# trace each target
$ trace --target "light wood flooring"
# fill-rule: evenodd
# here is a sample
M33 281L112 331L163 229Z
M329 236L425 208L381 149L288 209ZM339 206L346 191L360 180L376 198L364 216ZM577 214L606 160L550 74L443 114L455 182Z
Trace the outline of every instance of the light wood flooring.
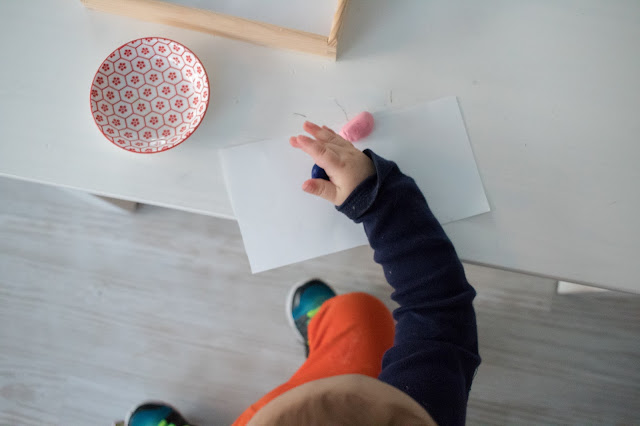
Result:
M137 403L151 398L169 401L180 408L195 424L228 425L245 407L292 374L304 359L303 351L294 338L284 317L284 299L291 284L314 275L325 279L341 292L357 290L371 292L391 307L390 290L369 248L360 248L252 276L236 222L143 205L135 214L107 210L59 189L0 178L0 425L109 425ZM640 296L615 293L558 296L552 280L467 265L468 276L479 292L476 300L482 363L472 389L468 412L468 424L640 424Z

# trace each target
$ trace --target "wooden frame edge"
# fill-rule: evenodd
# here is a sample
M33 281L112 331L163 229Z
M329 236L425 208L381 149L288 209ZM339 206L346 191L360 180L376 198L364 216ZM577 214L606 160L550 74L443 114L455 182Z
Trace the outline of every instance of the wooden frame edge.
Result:
M329 36L327 41L329 46L337 47L337 44L340 31L342 27L347 5L349 0L339 0L337 9L334 15L330 32Z
M334 15L329 36L325 36L211 11L194 8L158 0L81 0L86 7L100 11L134 18L146 21L170 25L252 43L264 46L294 50L324 56L336 60L339 33L342 27L346 8L348 0L339 0L337 9Z

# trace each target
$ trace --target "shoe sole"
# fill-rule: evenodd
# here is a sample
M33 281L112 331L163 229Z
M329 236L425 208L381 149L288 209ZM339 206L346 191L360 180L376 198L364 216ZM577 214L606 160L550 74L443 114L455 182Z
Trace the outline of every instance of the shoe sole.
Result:
M304 337L297 328L294 320L292 314L292 309L293 301L295 294L296 290L301 286L309 282L314 281L321 281L326 285L337 295L335 289L328 284L323 280L319 278L312 278L300 281L293 285L289 291L286 301L285 307L285 311L288 322L291 327L294 331L296 335L298 340L304 344L306 344Z
M306 344L303 336L300 332L296 326L293 318L292 311L293 300L297 289L308 282L320 279L314 278L303 280L298 282L292 286L288 293L285 306L285 311L288 322L291 328L294 330L296 337L301 343Z
M161 401L153 400L150 400L137 404L133 407L129 411L124 421L118 421L114 423L114 426L129 426L131 417L137 408L142 405L149 404L163 405L168 407L172 409L173 411L177 411L175 407L168 403Z

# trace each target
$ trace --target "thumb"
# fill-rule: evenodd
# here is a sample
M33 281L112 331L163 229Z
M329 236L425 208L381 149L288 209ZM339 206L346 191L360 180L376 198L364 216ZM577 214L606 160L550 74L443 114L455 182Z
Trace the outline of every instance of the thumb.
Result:
M322 179L309 179L303 183L302 189L306 192L317 196L322 198L335 204L335 200L337 195L337 188L332 182Z

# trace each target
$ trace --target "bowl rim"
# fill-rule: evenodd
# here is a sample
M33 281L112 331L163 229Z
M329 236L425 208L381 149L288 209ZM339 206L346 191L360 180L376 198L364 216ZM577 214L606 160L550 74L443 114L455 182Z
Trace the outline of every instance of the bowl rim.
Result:
M151 37L140 37L126 42L110 52L104 60L100 63L90 83L92 87L96 77L100 70L101 65L108 59L109 55L119 50L129 44L134 42L153 38L166 40L170 42L175 43L190 51L193 54L197 61L201 63L207 83L209 87L209 95L206 101L206 105L200 121L192 131L181 141L166 149L162 150L146 152L129 150L117 144L109 139L95 119L92 111L92 118L98 129L105 139L117 147L127 152L135 154L155 154L168 151L180 145L192 136L202 123L208 111L210 99L211 99L211 85L206 68L203 62L192 49L179 42L169 38L158 36ZM91 111L91 87L89 90L89 107Z

